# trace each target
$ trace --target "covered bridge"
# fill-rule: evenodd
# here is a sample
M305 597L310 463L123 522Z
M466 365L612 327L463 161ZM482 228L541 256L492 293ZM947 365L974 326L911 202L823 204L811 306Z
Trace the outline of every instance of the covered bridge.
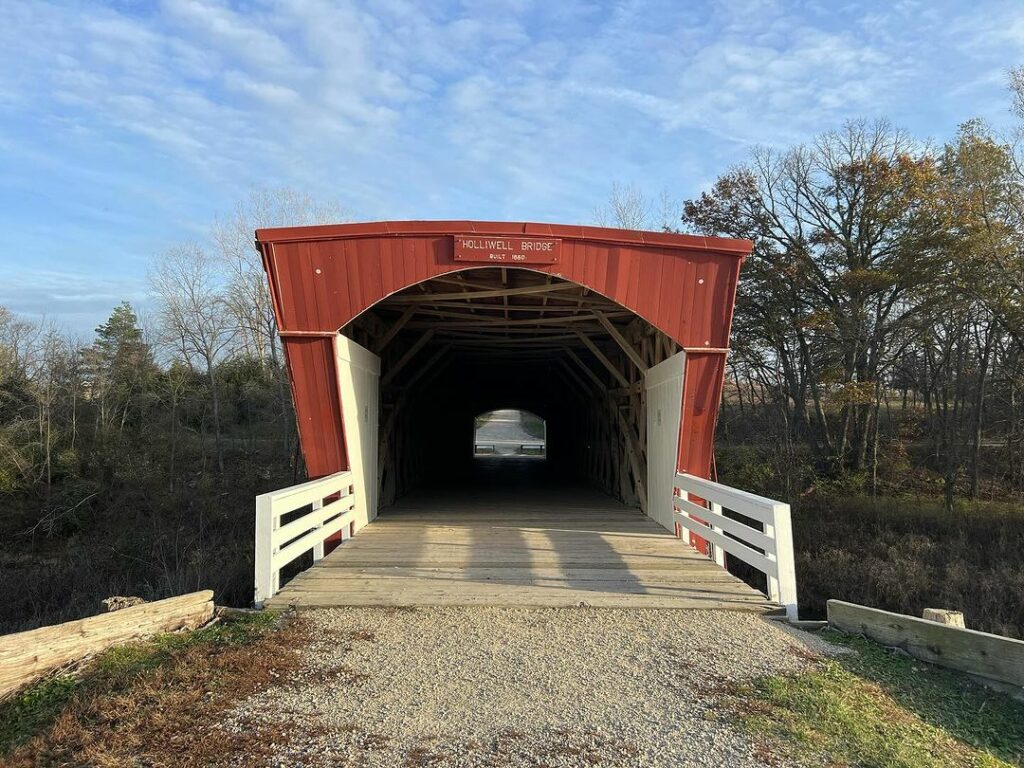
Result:
M703 606L796 611L788 506L712 482L713 446L737 282L750 242L674 234L546 224L449 221L390 222L268 229L257 231L291 379L301 445L311 482L257 498L256 603L310 605L405 604L628 605ZM474 450L474 420L502 408L535 413L545 424L544 456L500 461ZM741 560L763 574L763 595L726 571L727 557ZM281 588L281 570L311 552L315 565Z

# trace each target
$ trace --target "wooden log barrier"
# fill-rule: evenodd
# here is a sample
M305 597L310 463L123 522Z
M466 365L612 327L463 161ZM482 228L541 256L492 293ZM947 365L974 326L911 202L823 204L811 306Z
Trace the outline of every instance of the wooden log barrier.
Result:
M851 634L861 634L885 646L901 648L916 658L1018 688L1024 685L1024 641L1009 638L910 616L898 614L836 600L829 600L827 604L828 622L832 627Z
M53 670L113 645L140 639L162 632L196 628L210 620L214 612L213 591L206 590L134 606L108 613L0 637L0 699Z

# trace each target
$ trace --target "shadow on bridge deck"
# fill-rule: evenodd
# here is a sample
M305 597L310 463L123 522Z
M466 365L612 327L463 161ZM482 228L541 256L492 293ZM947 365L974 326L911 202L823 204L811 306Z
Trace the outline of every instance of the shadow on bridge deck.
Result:
M565 484L544 460L477 458L462 476L407 496L380 513L377 519L310 569L297 576L266 604L270 607L404 606L467 605L538 607L572 606L711 609L771 611L777 608L767 598L710 561L650 519L584 484Z

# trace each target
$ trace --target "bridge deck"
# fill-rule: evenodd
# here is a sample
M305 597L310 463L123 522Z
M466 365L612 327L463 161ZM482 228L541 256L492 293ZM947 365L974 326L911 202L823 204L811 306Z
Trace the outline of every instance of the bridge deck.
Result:
M513 488L484 483L456 491L442 489L408 497L380 514L376 520L313 567L295 577L266 605L272 608L295 607L476 605L533 607L562 606L689 608L768 611L778 608L764 596L701 555L642 514L586 487L551 488L542 483Z

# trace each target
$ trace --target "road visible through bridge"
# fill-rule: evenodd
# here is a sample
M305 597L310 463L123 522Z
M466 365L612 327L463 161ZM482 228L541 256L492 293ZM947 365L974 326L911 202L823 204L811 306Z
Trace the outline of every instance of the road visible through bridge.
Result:
M514 456L533 455L544 455L546 440L543 420L527 412L511 409L502 409L477 417L474 444L474 453L481 455Z

